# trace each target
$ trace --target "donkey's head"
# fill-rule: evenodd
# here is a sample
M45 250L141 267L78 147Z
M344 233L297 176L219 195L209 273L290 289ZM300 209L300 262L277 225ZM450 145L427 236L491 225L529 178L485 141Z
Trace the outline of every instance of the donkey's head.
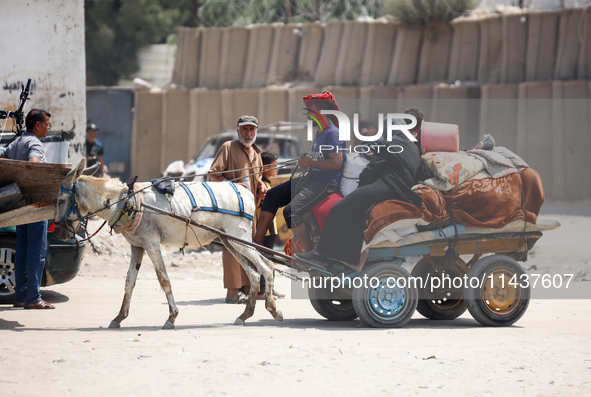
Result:
M78 208L77 199L77 180L83 175L92 175L102 165L98 163L89 168L85 168L86 160L83 158L75 168L69 172L64 181L60 187L60 191L57 198L55 224L55 235L62 240L64 240L72 236L78 228L80 221L84 220Z

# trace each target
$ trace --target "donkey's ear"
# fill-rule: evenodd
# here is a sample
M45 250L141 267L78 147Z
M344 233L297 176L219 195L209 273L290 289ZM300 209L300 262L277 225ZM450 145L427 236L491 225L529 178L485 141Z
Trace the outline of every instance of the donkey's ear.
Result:
M92 166L84 169L82 173L84 175L91 176L95 174L97 170L101 167L102 164L99 161Z
M65 179L63 186L67 189L71 189L73 185L73 184L82 174L85 168L86 163L86 159L82 158L78 165L72 170L68 173Z

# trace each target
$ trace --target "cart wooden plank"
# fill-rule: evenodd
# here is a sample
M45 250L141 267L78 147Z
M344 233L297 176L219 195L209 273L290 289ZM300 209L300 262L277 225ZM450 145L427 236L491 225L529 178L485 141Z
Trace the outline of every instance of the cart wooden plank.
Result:
M31 223L46 220L54 219L56 210L55 201L31 204L11 211L0 213L0 227L5 227Z
M27 205L31 205L36 203L55 202L59 191L59 187L71 169L71 164L38 163L34 162L4 159L0 159L0 188L15 182L16 182L22 194Z

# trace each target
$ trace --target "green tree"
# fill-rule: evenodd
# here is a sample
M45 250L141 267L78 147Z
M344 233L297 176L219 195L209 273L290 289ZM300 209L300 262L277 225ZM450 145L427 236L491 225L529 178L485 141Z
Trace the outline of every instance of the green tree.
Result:
M382 12L388 15L392 15L404 24L427 26L437 23L447 23L473 9L479 4L480 0L384 0Z
M85 5L85 28L87 85L114 85L122 77L127 77L138 70L137 52L142 46L153 44L164 43L170 34L174 34L176 26L189 26L193 25L192 1L188 0L115 0L93 1L86 0Z

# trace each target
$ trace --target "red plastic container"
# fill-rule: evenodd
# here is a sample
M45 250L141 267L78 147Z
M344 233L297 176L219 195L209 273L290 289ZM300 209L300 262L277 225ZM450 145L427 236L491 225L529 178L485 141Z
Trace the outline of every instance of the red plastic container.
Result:
M422 125L421 136L421 149L422 153L441 151L444 152L459 152L459 129L458 125L441 123L429 122L424 121Z

